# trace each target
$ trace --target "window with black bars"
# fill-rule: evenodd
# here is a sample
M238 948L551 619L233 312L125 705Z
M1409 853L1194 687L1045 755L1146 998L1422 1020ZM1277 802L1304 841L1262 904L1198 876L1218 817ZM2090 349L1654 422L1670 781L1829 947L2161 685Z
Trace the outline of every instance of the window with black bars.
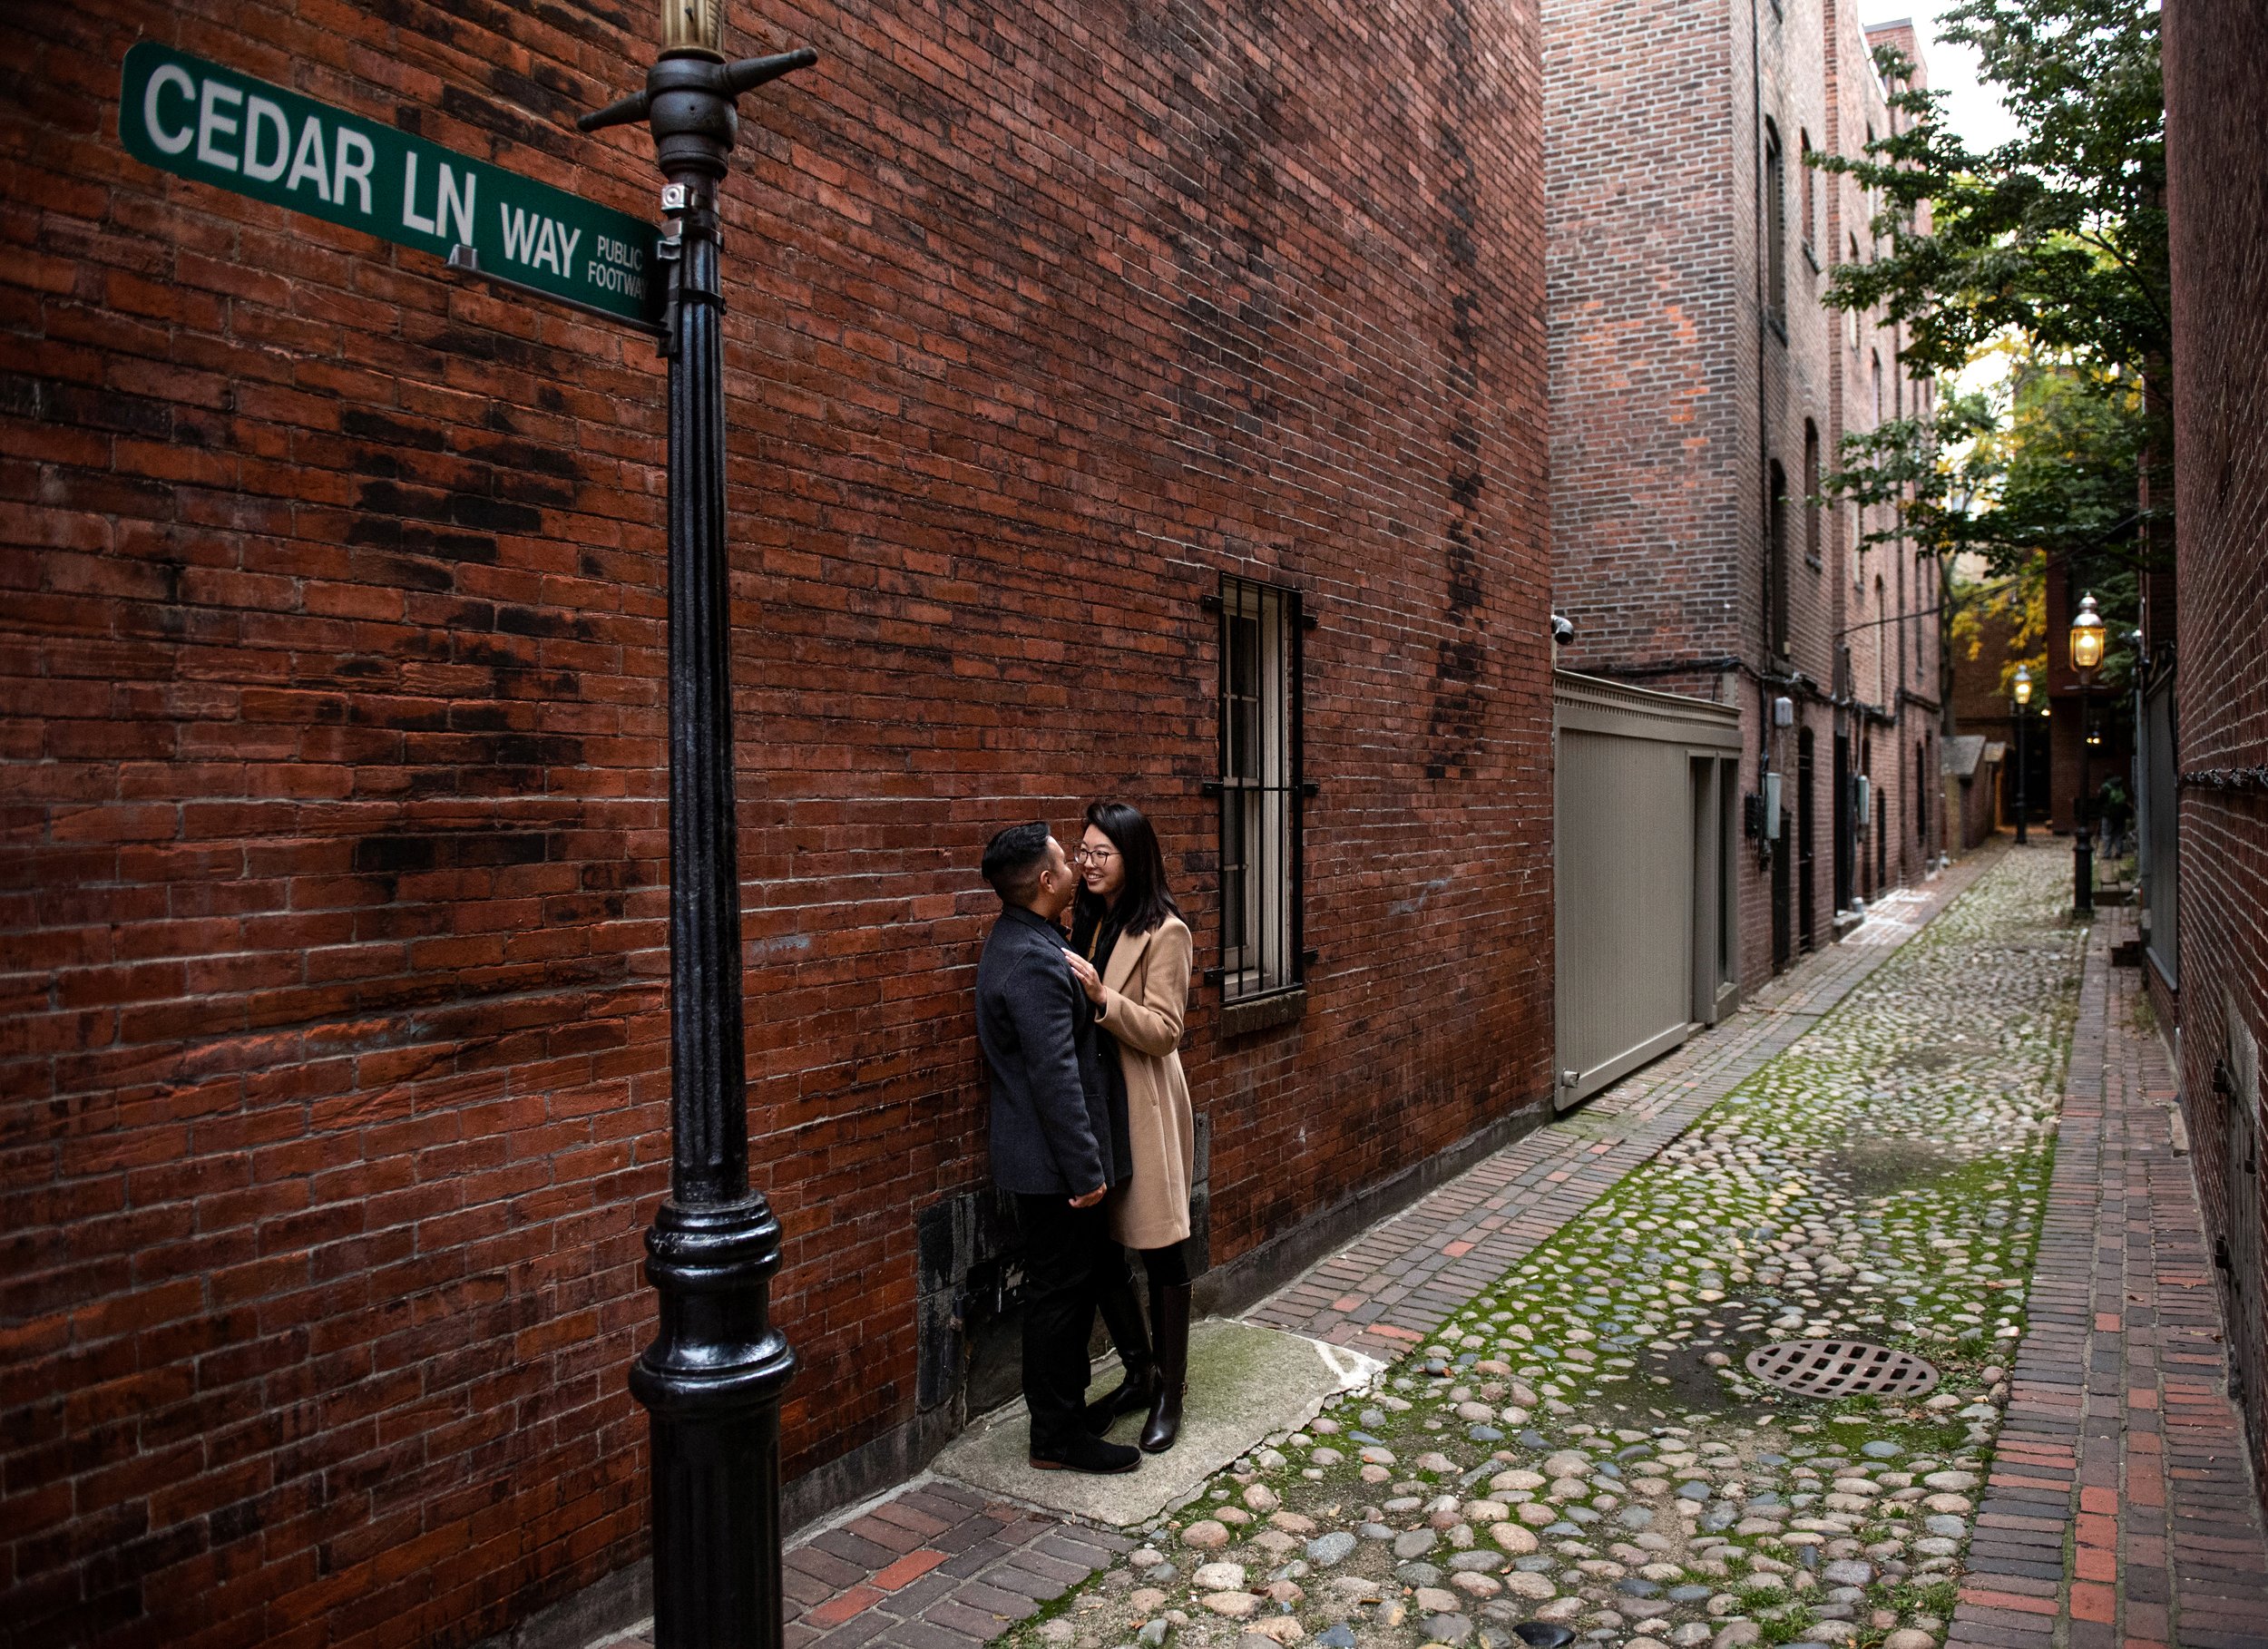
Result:
M1790 646L1790 576L1787 522L1788 498L1784 468L1776 459L1770 462L1768 471L1767 564L1765 573L1766 638L1774 661L1786 659Z
M1767 307L1772 317L1784 331L1786 313L1785 182L1783 150L1777 127L1766 121L1765 142L1764 214L1766 239Z
M1244 580L1226 579L1217 602L1220 622L1219 778L1211 785L1220 801L1221 961L1213 973L1228 1002L1293 990L1303 974L1301 897L1303 785L1300 747L1301 717L1300 659L1304 619L1297 592Z

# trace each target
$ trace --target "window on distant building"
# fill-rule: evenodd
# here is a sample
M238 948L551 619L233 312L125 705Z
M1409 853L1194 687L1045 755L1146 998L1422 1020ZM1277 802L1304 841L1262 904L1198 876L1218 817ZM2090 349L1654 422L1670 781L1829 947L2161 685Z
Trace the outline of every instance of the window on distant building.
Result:
M1800 229L1804 249L1815 268L1818 261L1813 249L1816 245L1815 226L1815 181L1811 144L1807 132L1799 131L1799 158L1801 168L1801 195L1802 215Z
M1897 683L1901 693L1911 681L1908 668L1908 632L1909 629L1906 572L1902 559L1893 557L1892 561L1897 583L1891 598L1897 603L1892 610L1898 615L1895 623L1897 655Z
M1876 653L1877 706L1887 706L1889 702L1888 651L1881 636L1881 625L1877 623L1872 626L1875 632L1874 649ZM1884 580L1878 572L1874 580L1872 593L1873 615L1877 620L1887 616Z
M1821 441L1815 422L1806 418L1804 428L1804 483L1806 561L1813 569L1823 565L1823 512L1819 495L1821 484Z
M1789 576L1787 533L1788 500L1784 468L1776 459L1769 464L1768 545L1766 591L1769 650L1774 659L1784 659L1789 652Z
M1290 590L1240 580L1225 580L1221 597L1220 786L1220 852L1223 998L1232 1001L1288 990L1299 981L1301 818L1300 757L1299 597Z
M1785 209L1784 164L1780 137L1774 125L1767 120L1765 129L1764 220L1766 240L1766 281L1767 307L1774 318L1784 328L1786 309L1785 292Z
M1882 361L1879 351L1871 352L1872 402L1875 424L1879 426L1883 419L1883 379Z
M1854 307L1847 314L1850 346L1854 352L1862 346L1862 318L1860 310ZM1858 247L1854 234L1849 238L1848 261L1854 265L1860 262Z
M1926 852L1929 843L1928 798L1926 777L1930 770L1928 766L1929 746L1926 737L1915 743L1915 758L1917 781L1913 787L1915 800L1914 823L1917 844Z
M1869 246L1870 255L1879 251L1880 237L1874 226L1877 204L1871 190L1862 191L1862 211L1870 229ZM1870 122L1866 126L1866 148L1870 152L1876 140L1874 129Z

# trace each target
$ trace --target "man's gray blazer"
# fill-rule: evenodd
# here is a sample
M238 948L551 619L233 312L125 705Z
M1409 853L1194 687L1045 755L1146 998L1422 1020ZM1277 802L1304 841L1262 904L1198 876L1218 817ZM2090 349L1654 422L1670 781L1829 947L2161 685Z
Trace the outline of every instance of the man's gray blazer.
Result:
M994 1181L1011 1194L1079 1195L1124 1179L1126 1169L1122 1148L1115 1150L1107 1093L1097 1057L1091 1010L1065 961L1061 932L1027 909L1007 906L986 940L976 975L978 1035L991 1075L990 1152Z

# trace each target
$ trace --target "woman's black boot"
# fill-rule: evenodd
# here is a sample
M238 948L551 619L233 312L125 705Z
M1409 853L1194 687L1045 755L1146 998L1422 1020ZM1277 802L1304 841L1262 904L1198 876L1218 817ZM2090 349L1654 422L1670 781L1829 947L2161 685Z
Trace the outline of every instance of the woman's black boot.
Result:
M1097 1303L1108 1333L1121 1360L1123 1373L1119 1383L1103 1397L1086 1405L1085 1428L1098 1437L1107 1432L1118 1417L1152 1405L1159 1386L1158 1371L1123 1258L1105 1270L1108 1273L1099 1285Z
M1162 1453L1174 1447L1180 1428L1188 1368L1191 1288L1190 1284L1152 1285L1150 1296L1158 1359L1158 1385L1139 1445L1147 1453Z

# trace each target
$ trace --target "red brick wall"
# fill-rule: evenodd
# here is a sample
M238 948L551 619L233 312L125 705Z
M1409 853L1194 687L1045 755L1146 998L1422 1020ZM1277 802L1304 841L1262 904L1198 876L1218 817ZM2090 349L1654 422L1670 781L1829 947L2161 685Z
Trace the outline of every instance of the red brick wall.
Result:
M1859 555L1849 511L1823 510L1813 559L1804 505L1806 424L1817 432L1823 472L1833 468L1840 434L1875 423L1872 389L1856 392L1872 350L1884 358L1885 416L1900 413L1895 331L1867 317L1854 348L1847 318L1822 300L1849 232L1865 239L1867 209L1848 180L1805 171L1804 148L1854 153L1890 126L1882 88L1855 17L1829 0L1726 7L1684 0L1546 0L1544 6L1555 603L1576 625L1562 666L1738 705L1745 732L1744 785L1755 790L1768 764L1784 776L1784 805L1796 809L1801 731L1813 735L1812 937L1825 944L1833 932L1833 732L1857 722L1837 659L1847 628L1936 604L1909 554L1881 548ZM1876 762L1876 817L1904 821L1914 739L1928 739L1934 796L1935 726L1899 689L1935 698L1935 620L1909 621L1902 678L1895 627L1850 631L1857 699L1892 719L1873 736L1906 746L1905 764ZM1742 982L1752 989L1773 971L1773 869L1745 840L1738 850ZM1767 476L1776 460L1787 487L1788 654L1785 665L1766 655ZM1785 235L1782 324L1765 320L1768 261L1759 219L1759 169L1765 121L1782 143ZM1922 873L1923 843L1910 827L1888 843L1892 883ZM1780 695L1797 701L1796 724L1774 730L1768 706ZM1873 572L1886 574L1884 601L1872 600ZM1792 909L1789 932L1800 950L1804 921Z
M2232 1180L2245 1170L2230 1160L2232 1102L2214 1091L2214 1066L2230 1055L2232 1020L2268 1042L2268 158L2258 140L2258 112L2268 100L2268 19L2244 0L2204 0L2167 9L2164 31L2175 333L2174 371L2179 640L2175 689L2181 792L2179 948L2182 1084L2208 1236L2231 1244ZM2255 1485L2268 1485L2268 1315L2258 1307L2268 1290L2256 1267L2268 1250L2268 1229L2252 1232L2251 1311L2233 1312L2228 1339L2248 1417ZM2254 1210L2263 1207L2257 1162L2268 1119L2253 1093ZM2224 1306L2235 1302L2219 1270Z
M622 1385L650 1311L635 1266L667 1165L659 366L635 337L449 277L430 259L141 168L115 141L119 62L139 34L170 42L607 201L645 211L654 187L643 134L579 139L570 117L628 88L652 21L634 6L628 34L573 12L292 4L258 10L98 2L3 23L0 506L6 849L0 860L9 1370L0 1407L8 1644L463 1644L505 1628L643 1550L643 1420ZM741 47L816 44L823 64L750 102L727 204L739 738L755 1157L788 1233L777 1313L806 1361L784 1417L791 1475L900 1433L914 1415L915 1211L983 1180L983 1106L966 992L992 904L972 866L993 827L1118 791L1154 806L1205 955L1215 947L1215 622L1199 603L1230 571L1295 584L1321 622L1306 641L1310 1010L1300 1024L1225 1044L1201 990L1187 1058L1213 1129L1213 1254L1227 1259L1549 1091L1550 818L1537 39L1531 8L1178 5L1125 14L882 4L772 15Z
M1729 14L1718 10L1548 0L1544 9L1549 233L1554 593L1577 629L1561 663L1574 670L1637 659L1657 668L1739 652L1743 635L1741 501L1754 489L1755 436L1752 372L1729 356L1751 317L1728 226L1742 200L1752 199L1725 116L1733 93ZM1643 683L1680 692L1713 678L1662 674Z

